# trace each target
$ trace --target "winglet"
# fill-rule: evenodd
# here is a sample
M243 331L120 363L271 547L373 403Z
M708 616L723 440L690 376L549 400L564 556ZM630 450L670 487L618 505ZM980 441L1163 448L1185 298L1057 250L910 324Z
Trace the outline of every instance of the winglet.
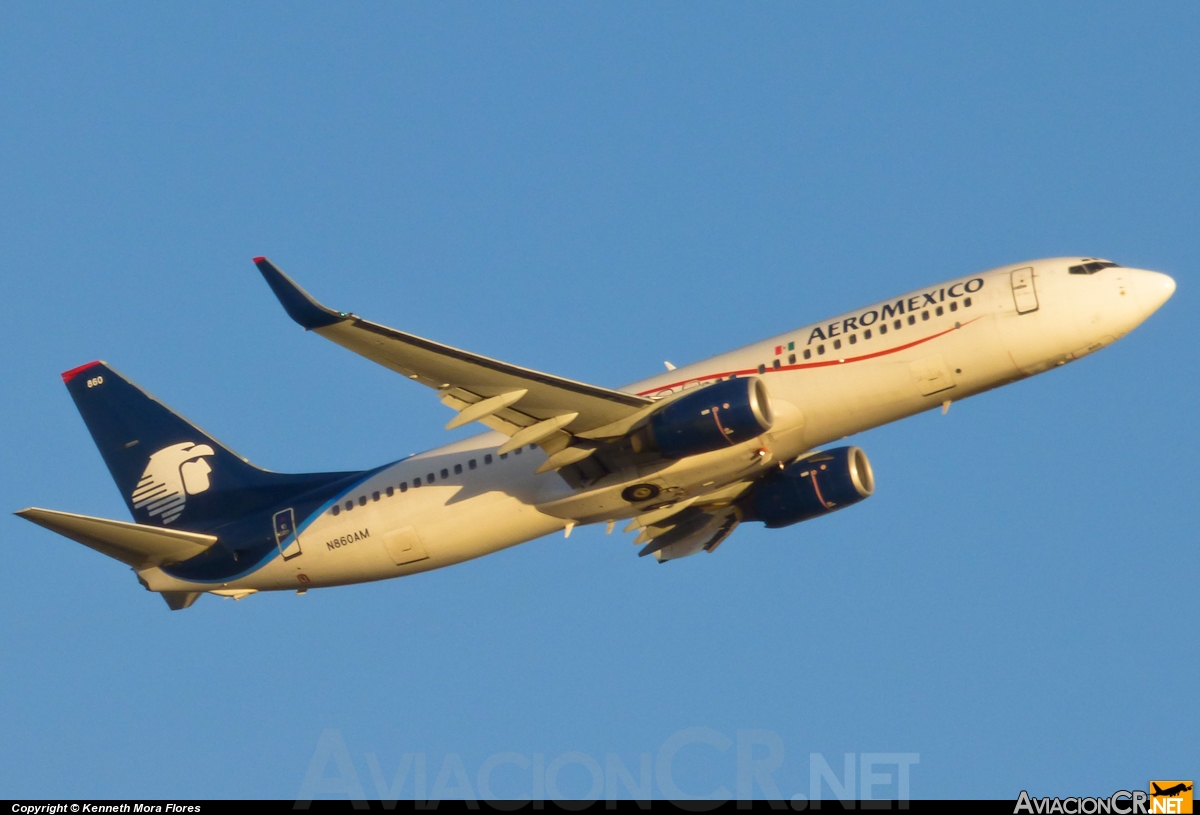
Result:
M289 316L308 331L332 325L345 319L346 315L327 308L316 301L277 267L264 257L256 257L253 261Z

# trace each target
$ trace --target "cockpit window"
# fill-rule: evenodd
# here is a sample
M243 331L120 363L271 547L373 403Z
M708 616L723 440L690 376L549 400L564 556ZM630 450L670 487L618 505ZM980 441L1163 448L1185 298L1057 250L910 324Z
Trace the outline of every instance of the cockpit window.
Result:
M1073 266L1068 268L1069 274L1090 275L1106 268L1120 267L1120 265L1110 261L1085 259L1085 262L1079 265Z

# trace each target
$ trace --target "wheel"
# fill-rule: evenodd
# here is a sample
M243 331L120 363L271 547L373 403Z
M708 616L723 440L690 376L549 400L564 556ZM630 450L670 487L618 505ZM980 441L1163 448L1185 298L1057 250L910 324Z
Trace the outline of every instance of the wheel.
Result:
M638 484L626 488L622 493L622 498L631 503L639 503L652 500L660 495L660 488L652 484Z

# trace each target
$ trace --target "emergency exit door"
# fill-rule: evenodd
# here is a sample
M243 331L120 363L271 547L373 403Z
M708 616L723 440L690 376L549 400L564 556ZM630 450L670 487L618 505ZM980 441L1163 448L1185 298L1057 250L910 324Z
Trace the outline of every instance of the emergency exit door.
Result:
M1011 274L1011 285L1017 313L1022 314L1028 313L1038 310L1039 305L1035 287L1033 267L1014 270Z

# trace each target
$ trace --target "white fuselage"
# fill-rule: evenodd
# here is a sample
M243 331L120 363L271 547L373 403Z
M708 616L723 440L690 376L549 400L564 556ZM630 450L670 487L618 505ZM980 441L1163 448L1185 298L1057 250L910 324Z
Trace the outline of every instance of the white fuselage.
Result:
M172 578L155 567L139 574L155 591L304 589L390 578L443 567L503 549L573 525L630 518L634 510L618 496L623 486L646 480L681 498L739 483L820 445L1065 364L1112 343L1140 324L1172 295L1175 282L1160 273L1116 267L1089 274L1068 274L1081 258L1056 258L1006 266L919 290L637 382L623 390L661 398L731 375L762 375L775 413L774 427L760 438L728 449L627 472L576 492L557 473L534 474L545 454L529 446L501 458L495 451L508 437L492 431L407 458L378 472L299 526L300 556L275 559L250 574L224 584L193 583Z

